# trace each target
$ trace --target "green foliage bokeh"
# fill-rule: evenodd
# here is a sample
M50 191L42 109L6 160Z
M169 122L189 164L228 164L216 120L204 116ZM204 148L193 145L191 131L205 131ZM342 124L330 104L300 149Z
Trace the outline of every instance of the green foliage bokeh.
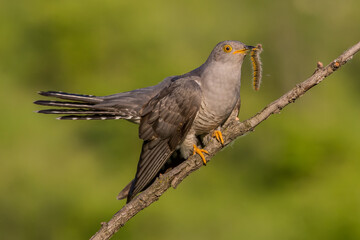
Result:
M281 0L265 1L252 0L198 1L78 1L21 0L0 2L0 86L1 92L0 145L0 239L87 239L99 229L100 222L109 220L124 203L116 200L116 194L133 178L142 142L137 138L137 126L124 121L56 121L53 116L38 115L33 112L39 108L31 103L41 97L35 94L39 90L54 90L97 95L106 95L156 84L167 76L184 73L200 65L217 42L230 39L238 40L250 45L262 43L264 48L262 56L264 71L263 85L258 93L251 90L251 64L247 61L243 67L240 120L248 118L314 72L317 60L327 64L347 48L360 40L359 15L360 2L355 0L335 1ZM253 133L239 139L217 155L211 163L190 176L175 190L169 190L158 202L139 214L115 235L113 239L277 239L360 239L360 124L360 83L360 56L356 55L352 61L296 102L260 125Z

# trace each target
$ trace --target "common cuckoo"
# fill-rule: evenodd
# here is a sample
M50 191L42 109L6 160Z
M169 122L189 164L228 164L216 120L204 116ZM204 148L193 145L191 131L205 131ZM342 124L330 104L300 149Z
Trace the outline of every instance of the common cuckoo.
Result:
M119 194L118 199L127 198L128 202L147 187L154 180L171 156L177 155L184 159L195 153L199 154L206 165L203 153L208 153L201 148L200 137L212 132L219 141L224 142L219 127L231 116L237 116L240 106L240 86L241 68L245 55L254 47L246 45L238 41L224 41L217 44L205 62L199 67L182 75L167 77L157 85L106 96L100 96L73 94L55 91L42 91L38 93L43 96L59 98L68 101L55 101L39 100L34 104L64 108L40 110L39 113L50 114L64 114L57 119L66 120L92 120L125 119L131 122L139 124L139 136L143 141L142 149L135 177Z

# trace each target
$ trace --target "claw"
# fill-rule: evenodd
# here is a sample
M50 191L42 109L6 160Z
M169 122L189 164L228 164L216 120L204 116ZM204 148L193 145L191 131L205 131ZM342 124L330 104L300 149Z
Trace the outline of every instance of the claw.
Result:
M212 135L214 137L222 144L224 144L224 142L221 131L217 130L215 130Z
M197 154L195 153L199 154L202 159L204 163L205 166L207 162L203 153L209 154L207 153L209 152L203 149L198 148L194 143L193 147L194 147L193 155Z

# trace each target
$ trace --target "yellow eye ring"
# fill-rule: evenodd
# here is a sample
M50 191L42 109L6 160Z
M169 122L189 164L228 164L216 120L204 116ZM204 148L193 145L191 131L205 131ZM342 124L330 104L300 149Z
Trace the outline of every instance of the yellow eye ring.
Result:
M232 51L232 47L229 45L224 45L223 48L224 52L228 53Z

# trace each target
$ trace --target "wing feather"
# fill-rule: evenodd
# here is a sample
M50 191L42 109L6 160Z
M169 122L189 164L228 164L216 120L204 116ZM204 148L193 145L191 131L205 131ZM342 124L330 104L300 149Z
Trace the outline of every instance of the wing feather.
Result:
M127 200L128 202L141 191L153 180L179 144L180 144L190 129L194 119L200 107L202 95L200 86L193 80L188 78L186 79L178 79L172 83L169 87L165 88L157 95L143 108L139 130L139 137L144 140L136 175L129 192Z

